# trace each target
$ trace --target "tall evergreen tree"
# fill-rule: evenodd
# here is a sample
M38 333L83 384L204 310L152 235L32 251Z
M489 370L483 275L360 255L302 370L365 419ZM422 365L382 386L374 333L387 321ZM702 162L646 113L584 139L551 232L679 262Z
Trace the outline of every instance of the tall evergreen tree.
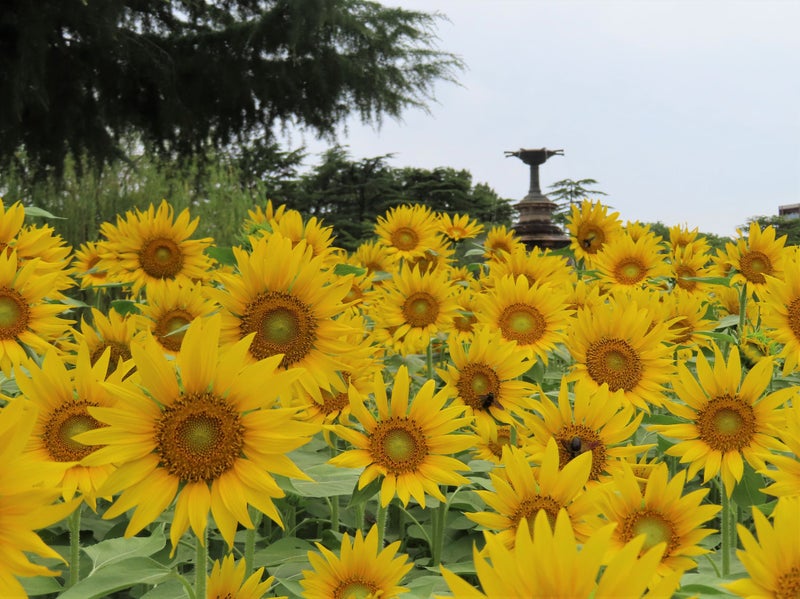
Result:
M121 140L133 134L147 146L173 156L188 156L206 148L270 138L277 124L298 124L329 135L344 118L355 113L367 122L379 122L383 116L398 116L407 107L426 107L437 79L452 79L462 63L455 55L437 50L432 44L437 15L383 6L370 0L35 0L5 0L0 11L0 162L12 159L23 146L32 165L60 169L68 153L102 163L121 155Z

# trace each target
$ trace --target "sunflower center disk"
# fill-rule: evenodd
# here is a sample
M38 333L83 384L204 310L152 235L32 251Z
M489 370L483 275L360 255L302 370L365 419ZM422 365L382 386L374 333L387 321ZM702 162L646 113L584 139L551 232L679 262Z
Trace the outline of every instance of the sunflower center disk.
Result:
M689 278L697 276L696 272L692 269L686 266L680 266L676 268L676 282L679 287L688 291L694 290L697 284L697 282L693 280L689 280Z
M589 478L591 480L597 480L601 474L605 471L607 463L606 445L597 432L584 425L569 424L563 427L554 435L559 447L559 469L564 468L570 461L583 453L592 452L592 463Z
M719 398L712 399L704 409L697 414L697 425L699 438L705 442L711 449L723 452L732 451L738 451L750 445L756 431L756 418L752 407L737 398L724 396Z
M190 314L182 310L172 310L159 319L154 329L154 333L161 345L170 350L176 352L180 349L185 333L185 329L191 322L193 318Z
M183 256L179 247L173 240L164 238L156 238L150 240L145 243L139 253L139 259L141 266L145 273L155 278L168 279L173 278L180 273L183 267Z
M740 272L750 281L754 283L762 284L766 282L765 275L772 275L773 269L770 259L766 255L759 251L750 251L742 256L740 260Z
M636 350L624 340L604 338L591 344L587 350L586 366L590 377L599 385L607 383L611 391L623 390L631 391L638 385L642 375L642 365Z
M410 251L416 248L419 242L419 238L417 234L413 229L406 227L400 227L391 234L391 241L394 246L403 251Z
M255 332L256 334L250 349L252 355L259 360L278 354L285 355L280 365L287 367L300 361L313 349L316 338L317 322L313 313L307 305L294 296L280 292L269 292L261 294L249 304L241 318L240 329L242 336Z
M796 339L800 340L800 298L796 298L789 304L787 312L788 312L787 317L789 327Z
M373 593L378 590L376 586L369 581L363 580L354 580L350 579L341 582L337 588L333 591L333 599L366 599L374 596Z
M664 541L667 545L664 555L668 556L673 549L677 546L678 540L673 529L673 525L658 512L646 510L629 516L623 524L620 534L624 540L628 541L640 535L645 535L645 540L641 551L644 552Z
M775 589L775 597L780 599L787 598L795 598L800 597L800 566L794 566L787 572L778 576L776 580Z
M99 422L89 415L86 407L97 405L86 401L76 401L62 404L51 415L44 427L42 438L46 449L53 460L61 462L67 462L78 461L95 450L95 446L85 445L73 439L74 436L101 426Z
M530 345L536 343L545 332L547 325L546 321L539 311L534 307L523 304L513 304L505 309L501 315L499 321L504 338L517 341L520 345Z
M500 394L500 383L498 375L491 367L483 363L468 363L462 370L460 378L457 384L458 393L464 403L476 410L485 409L489 405L498 401ZM489 401L489 394L491 394L491 401Z
M692 335L692 328L689 320L685 317L681 317L668 328L676 337L672 340L676 344L683 344L690 340Z
M198 394L183 397L165 409L157 427L158 450L163 464L170 474L185 482L212 481L231 468L240 455L244 443L242 426L239 415L225 400L210 394Z
M383 466L391 474L398 475L403 473L416 471L418 466L423 462L428 452L423 433L415 423L405 418L392 417L388 420L378 424L371 438L371 453L375 462Z
M28 311L27 304L19 293L14 289L4 288L0 290L0 338L13 338L18 336L27 327L28 321Z
M644 279L647 271L644 265L637 260L629 260L618 265L615 271L615 279L622 284L636 284Z
M437 300L431 295L425 292L419 292L410 295L404 303L402 311L406 322L412 326L422 328L435 323L438 317L439 311L439 305Z
M532 535L536 515L543 510L546 514L551 527L555 524L556 518L560 509L564 506L550 496L538 495L537 496L524 498L511 518L514 530L518 526L523 517L526 521Z

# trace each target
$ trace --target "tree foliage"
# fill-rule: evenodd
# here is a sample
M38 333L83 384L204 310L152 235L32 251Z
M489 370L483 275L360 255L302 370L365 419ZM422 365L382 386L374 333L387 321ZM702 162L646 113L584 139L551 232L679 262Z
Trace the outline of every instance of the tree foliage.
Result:
M746 233L749 228L750 223L755 222L759 225L762 230L768 226L772 226L776 232L776 237L787 235L786 245L800 245L800 218L784 216L756 216L748 219L747 225L742 226L742 230Z
M548 187L547 197L553 201L557 206L556 210L553 213L553 220L562 225L566 223L572 204L577 203L587 198L594 196L607 196L605 192L595 189L588 189L588 186L596 185L598 182L591 178L577 180L565 179L555 182Z
M190 156L214 148L271 138L275 125L298 124L322 134L332 134L334 126L353 113L366 122L379 122L383 116L397 116L408 107L427 107L436 80L451 80L462 64L455 55L437 50L432 43L437 15L383 6L368 0L36 0L5 0L0 18L0 163L13 159L22 146L31 165L59 170L68 154L102 163L123 156L121 141L132 138L171 156Z

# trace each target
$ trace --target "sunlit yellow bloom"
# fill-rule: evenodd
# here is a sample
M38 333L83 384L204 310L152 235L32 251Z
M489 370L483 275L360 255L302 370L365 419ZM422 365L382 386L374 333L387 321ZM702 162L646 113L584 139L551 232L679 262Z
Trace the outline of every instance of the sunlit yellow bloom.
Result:
M321 400L321 389L345 390L340 375L342 365L337 356L354 349L347 339L352 330L348 323L336 318L348 309L341 301L350 289L350 278L337 276L322 266L322 257L313 257L311 249L301 240L297 245L278 233L265 238L254 239L251 253L234 246L238 272L217 275L223 287L209 289L209 296L222 306L222 342L229 345L255 332L246 360L254 361L280 354L282 367L301 367L306 369L306 374L297 381L303 392L309 394L317 401Z
M156 210L152 204L144 211L136 209L117 217L116 224L102 223L100 231L104 238L98 244L101 251L101 259L96 267L107 272L109 281L131 285L133 294L137 295L146 284L157 284L167 280L176 280L185 284L206 279L212 261L203 252L213 242L210 238L190 239L198 225L199 219L190 220L189 210L185 208L176 218L172 207L164 199Z
M676 286L688 292L706 296L712 287L709 283L695 279L712 277L712 272L708 266L710 256L696 241L689 244L673 249L670 262L670 275L674 280Z
M657 572L658 577L667 575L673 572L683 572L696 566L695 556L705 554L710 551L700 546L700 542L715 531L711 529L703 528L704 524L716 515L720 507L714 504L702 504L709 489L700 489L684 494L686 471L682 470L670 479L667 464L662 463L655 465L642 490L631 468L626 464L605 490L604 500L600 502L605 520L617 524L612 540L618 549L640 535L646 535L642 552L662 543L666 544Z
M612 392L623 390L624 399L638 408L649 410L649 405L661 405L663 401L663 390L673 371L670 348L665 343L668 332L665 323L653 323L647 310L638 308L635 303L624 305L613 299L603 305L578 311L567 346L576 362L570 375L570 380L584 379L596 388L606 383Z
M242 230L246 237L254 234L258 234L258 230L266 225L265 228L270 229L269 223L272 221L280 221L285 213L287 208L285 204L281 204L276 208L270 198L263 209L259 206L256 206L252 209L248 210L248 218L244 221Z
M422 255L406 259L406 264L412 269L416 268L423 272L444 269L450 269L453 262L453 257L455 253L452 242L440 235L436 235L429 246Z
M161 285L146 287L146 302L138 304L140 314L135 317L135 328L139 330L149 330L165 352L175 355L180 348L187 327L194 319L208 316L219 308L208 298L202 283L186 285L170 280Z
M59 574L42 565L30 562L30 554L64 562L63 558L52 548L42 541L34 531L52 525L68 516L79 505L77 500L65 503L52 503L60 496L60 489L56 485L66 467L60 464L53 466L32 459L23 452L29 442L36 420L36 409L28 400L16 399L0 409L0 515L0 597L27 597L16 577L53 576Z
M40 354L45 353L69 328L71 321L58 316L66 310L65 304L44 301L59 293L59 281L62 275L60 271L44 273L37 270L37 260L29 260L18 269L17 252L0 251L0 367L7 378L13 366L17 366L27 360L26 346Z
M245 560L235 561L233 554L228 554L221 561L215 560L210 574L207 578L206 589L206 599L263 599L274 582L274 577L270 576L266 580L262 580L264 573L264 568L259 568L245 579L247 573Z
M530 285L546 283L551 283L568 287L572 285L575 278L574 273L568 264L566 257L553 254L549 251L536 247L529 252L523 248L517 248L502 260L489 262L489 275L486 281L486 286L492 286L493 282L507 275L511 276L515 281L520 274L525 277Z
M263 229L259 231L260 235L268 237L274 233L278 233L292 240L293 245L297 245L302 238L311 249L314 257L321 256L326 264L335 251L333 244L334 238L332 226L327 226L315 217L305 220L300 212L296 210L286 210L279 219L272 219L268 221L270 231Z
M783 368L784 375L797 370L800 363L800 261L796 256L787 261L787 267L783 280L769 279L763 290L759 292L763 327L767 336L784 346L777 357L784 359Z
M700 470L704 470L704 484L719 473L729 496L743 474L743 458L757 470L765 468L764 460L772 450L787 450L775 437L776 428L780 426L782 415L778 409L796 392L791 388L782 389L762 397L770 383L773 367L773 360L766 358L757 363L742 380L742 372L738 348L732 346L727 363L719 349L715 345L713 369L703 353L697 353L697 379L693 376L684 362L678 363L678 371L672 383L675 392L682 402L667 401L669 411L687 422L680 424L650 425L651 429L679 441L665 452L669 455L679 456L682 463L688 463L688 478L692 477Z
M90 241L82 244L74 253L74 274L80 281L80 288L85 288L104 285L108 282L106 272L97 268L100 258L100 251L96 242Z
M574 285L569 287L566 301L566 305L569 309L577 311L582 308L591 310L604 303L604 291L601 284L597 281L587 281L582 279L577 281Z
M515 342L504 339L499 331L484 326L479 327L468 347L451 337L448 342L450 361L446 369L436 369L445 384L444 389L456 399L456 403L465 406L467 415L482 419L491 417L506 422L513 420L513 413L532 408L531 397L535 390L533 385L520 378L532 365L526 351L519 348Z
M600 272L601 280L610 287L621 286L636 286L650 284L658 277L668 277L669 269L661 252L663 248L653 236L644 237L636 241L626 234L621 234L606 242L601 250L594 254L592 260L592 266Z
M108 366L108 352L92 366L90 361L88 347L82 343L78 349L75 368L68 370L63 359L52 349L45 356L41 366L32 362L27 365L27 374L21 371L16 373L16 380L22 394L38 408L36 422L27 450L36 459L42 462L57 462L67 467L59 484L63 498L70 501L77 492L95 510L96 506L97 489L103 484L114 468L111 464L94 467L82 466L79 462L96 448L79 442L72 437L82 432L102 426L88 411L89 407L112 406L115 400L101 383L105 378ZM124 371L119 370L111 382L118 382Z
M355 252L355 258L360 265L366 268L369 274L394 272L399 259L398 254L391 252L390 248L376 241L367 240L359 245Z
M739 236L735 243L726 243L726 252L724 256L724 263L736 271L732 282L744 284L749 294L760 294L768 284L768 277L783 278L786 235L776 239L776 231L772 226L768 226L762 231L756 221L750 223L749 234L746 238L743 232L739 230Z
M536 516L532 529L520 522L514 548L509 548L499 536L485 532L486 546L482 553L474 547L473 560L483 593L442 566L441 572L455 598L462 599L568 599L583 598L604 599L635 598L658 599L672 596L680 581L680 574L676 573L666 577L648 591L647 587L656 571L664 545L651 548L640 556L644 536L637 537L607 559L612 543L613 525L603 527L586 540L576 539L568 513L562 508L554 519L544 511ZM444 595L436 595L437 599L445 599Z
M515 425L499 424L488 418L474 420L473 427L476 438L475 445L472 452L474 459L488 461L500 465L504 446L522 447L528 440L523 434L528 430L524 427L519 427Z
M666 310L665 316L669 323L670 342L676 345L692 348L709 347L711 343L711 337L702 334L713 331L717 322L706 318L709 311L709 306L706 300L700 295L687 292L677 287L668 294L663 294L662 300Z
M106 314L92 307L91 312L91 323L84 319L81 323L80 330L73 333L78 343L86 343L89 349L92 364L98 361L106 350L110 350L110 359L108 363L108 370L109 374L132 358L130 346L135 337L142 336L137 325L139 321L131 313L121 314L112 308ZM75 349L76 344L64 343L67 348ZM71 361L71 357L67 355L66 360Z
M618 212L608 213L609 208L599 202L594 202L584 199L580 205L572 204L567 226L570 237L570 246L577 260L584 260L588 266L592 266L595 255L608 243L622 233L622 227Z
M627 221L623 230L634 242L636 242L643 238L647 237L651 238L650 241L654 243L659 243L663 241L663 237L655 233L652 229L649 224L636 221Z
M454 296L457 289L451 284L446 271L421 272L404 264L394 275L391 280L385 281L373 302L370 314L378 327L388 330L396 340L403 339L403 353L424 353L432 336L447 329L457 313L458 307Z
M494 490L478 490L474 492L487 504L491 511L468 512L464 514L471 520L497 533L497 538L508 546L513 546L520 522L526 521L532 531L534 520L539 511L545 511L552 523L561 509L566 509L576 533L581 540L586 539L595 526L594 521L599 513L596 503L599 496L596 488L589 491L584 491L591 471L591 456L585 454L568 463L563 469L559 467L559 451L555 439L548 442L540 467L532 467L527 453L512 446L503 447L501 467L489 474Z
M380 494L381 505L386 506L396 494L405 506L412 497L424 508L427 494L445 502L438 485L456 485L467 484L468 480L456 472L468 470L467 465L449 455L468 449L474 441L471 435L453 433L469 422L462 416L463 406L444 406L448 396L443 390L435 394L435 381L428 380L409 403L410 383L408 369L403 365L398 369L393 382L391 401L387 399L385 382L380 372L376 374L373 388L377 417L369 410L362 399L351 394L351 412L365 431L336 425L333 430L355 447L331 459L330 463L338 466L364 469L359 479L358 488L363 488L378 477L383 477Z
M494 287L479 297L477 315L479 322L500 330L504 338L515 342L533 358L537 358L547 365L549 352L566 339L566 329L572 313L566 306L567 292L560 286L547 283L530 285L524 276L514 278L507 276L496 281Z
M304 590L303 595L304 599L344 599L367 598L394 599L409 589L399 586L402 579L413 566L406 555L397 553L401 541L396 541L385 547L378 547L378 530L374 525L364 537L358 529L352 542L347 532L343 535L341 549L338 556L320 543L316 543L319 552L309 552L308 557L313 570L304 570L300 583Z
M800 545L797 532L800 531L800 497L789 497L779 499L771 516L772 523L757 509L752 509L756 532L756 537L742 524L737 525L742 548L735 553L746 569L749 577L722 584L723 587L740 597L751 599L771 598L776 599L789 599L797 597L800 592Z
M514 230L509 230L505 225L495 225L489 230L483 243L484 251L484 257L489 260L503 260L516 251L525 250L524 245Z
M774 452L764 458L772 467L759 471L763 474L774 481L763 492L777 497L794 496L800 496L800 402L796 395L792 400L791 406L787 406L782 411L785 416L785 421L779 428L777 432L778 436L788 448L789 452L781 454Z
M562 378L557 404L543 393L535 409L542 416L532 415L525 418L525 423L530 432L530 440L527 449L535 455L543 453L551 438L556 440L559 453L559 467L563 468L584 453L591 453L592 457L589 481L604 480L621 471L623 459L644 453L651 446L634 444L632 440L643 418L643 413L638 411L630 404L622 401L620 393L611 394L605 385L596 388L581 380L575 385L574 396L570 397L568 382Z
M483 232L484 226L466 214L462 215L457 214L451 215L447 213L438 213L438 231L453 241L473 238Z
M682 225L677 225L669 227L669 242L672 252L676 253L683 249L692 248L693 253L698 254L707 254L710 247L705 236L700 235L698 228L689 229L687 224Z
M469 287L465 287L457 286L455 298L458 308L451 321L445 328L448 335L448 339L459 342L471 342L475 333L477 321L477 316L475 315L477 308L477 293Z
M248 336L225 351L218 350L221 320L218 315L192 321L177 357L168 360L152 336L131 345L139 384L108 384L109 391L120 399L114 407L89 407L89 413L105 426L80 434L79 442L104 445L82 460L84 466L119 465L97 492L100 496L120 494L103 516L112 519L133 508L124 535L129 538L160 516L177 498L169 536L174 550L188 527L202 540L210 512L224 540L232 547L238 523L253 529L247 506L253 506L282 526L273 498L285 496L272 474L309 480L285 454L305 444L319 428L296 420L296 409L276 407L281 396L289 394L293 380L303 374L300 369L280 370L280 355L252 363L245 360L252 337Z
M422 257L436 242L438 228L436 216L427 206L419 205L401 205L390 209L385 216L378 216L375 228L375 233L390 252L404 259Z

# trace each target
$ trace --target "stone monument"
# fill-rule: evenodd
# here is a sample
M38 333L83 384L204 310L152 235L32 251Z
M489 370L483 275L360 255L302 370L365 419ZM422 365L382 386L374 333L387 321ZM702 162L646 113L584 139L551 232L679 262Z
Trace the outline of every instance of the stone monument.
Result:
M506 157L515 156L528 165L530 170L530 181L528 194L514 206L519 214L519 219L514 228L517 234L529 250L535 247L555 249L567 246L570 242L568 237L552 220L552 215L557 205L542 194L539 179L539 166L552 156L557 155L563 155L563 150L549 150L545 148L537 149L523 149L505 152Z

